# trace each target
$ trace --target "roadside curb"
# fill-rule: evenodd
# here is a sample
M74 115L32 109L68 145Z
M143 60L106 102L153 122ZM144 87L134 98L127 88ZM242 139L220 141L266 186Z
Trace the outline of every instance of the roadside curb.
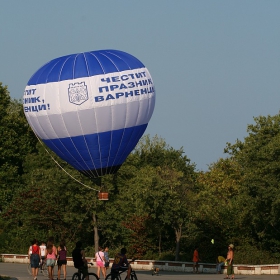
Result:
M181 272L192 273L193 267L193 263L191 262L160 261L156 260L137 260L132 263L133 268L137 270L141 270L152 271L156 268L159 268L160 271L168 271ZM280 264L253 265L234 264L234 273L237 275L276 275L280 274ZM27 255L13 254L0 254L0 261L7 263L28 263L29 261ZM216 264L212 263L199 263L199 269L200 273L205 273L216 274ZM67 266L73 266L72 258L67 258ZM88 261L93 263L95 268L97 263L91 258L86 258ZM222 268L222 273L226 273L226 267ZM112 263L113 259L110 259L111 263ZM16 279L19 280L24 280L22 279Z

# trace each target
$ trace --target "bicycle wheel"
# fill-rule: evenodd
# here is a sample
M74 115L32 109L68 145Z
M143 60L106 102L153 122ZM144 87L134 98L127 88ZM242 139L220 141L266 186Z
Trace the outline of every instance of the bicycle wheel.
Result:
M94 273L89 273L88 276L89 276L89 280L99 280L98 276ZM83 280L86 278L84 277L83 277Z
M135 272L132 272L130 276L130 279L128 280L137 280L137 277ZM127 280L127 276L126 275L125 280Z
M43 263L42 266L41 272L42 272L44 276L48 276L48 266L47 268L46 263Z
M105 279L106 280L121 280L121 278L119 274L114 274L112 275L111 273L107 275Z
M77 272L73 274L72 279L73 280L80 280L79 273Z
M32 275L32 273L31 264L29 263L27 267L27 270L30 275Z
M132 273L130 277L131 279L132 280L138 280L136 273Z

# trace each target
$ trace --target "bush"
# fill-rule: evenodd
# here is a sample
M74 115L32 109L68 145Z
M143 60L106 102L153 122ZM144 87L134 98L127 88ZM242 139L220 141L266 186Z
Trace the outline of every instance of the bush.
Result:
M164 252L158 257L158 261L159 260L174 261L175 260L175 256L174 252Z
M279 263L279 259L276 254L275 256L270 252L262 250L260 250L254 246L247 244L242 246L238 246L235 248L234 263L243 264L250 264L254 265L267 264L272 264Z
M143 259L148 260L158 260L159 258L158 253L156 253L152 251L147 251L145 255L144 254Z

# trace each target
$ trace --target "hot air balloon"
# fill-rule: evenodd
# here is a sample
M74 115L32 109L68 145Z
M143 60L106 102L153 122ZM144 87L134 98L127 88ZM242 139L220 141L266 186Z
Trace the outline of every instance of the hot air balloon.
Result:
M154 109L155 103L155 91L152 78L146 67L135 57L125 52L116 50L100 50L63 56L52 60L35 72L28 82L24 92L23 101L24 112L29 124L37 136L53 151L61 158L88 177L93 178L116 173L127 157L134 148L145 131Z

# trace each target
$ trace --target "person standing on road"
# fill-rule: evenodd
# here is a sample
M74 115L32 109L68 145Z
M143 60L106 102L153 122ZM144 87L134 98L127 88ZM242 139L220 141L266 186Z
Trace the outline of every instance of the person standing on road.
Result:
M42 271L42 266L45 261L46 255L46 245L44 241L42 241L40 246L41 254L40 270Z
M228 251L226 260L227 264L227 277L226 275L225 279L230 279L230 275L231 275L231 279L234 279L234 270L233 266L234 252L233 253L234 245L232 244L231 243L228 247Z
M198 271L199 263L198 263L200 260L198 250L198 246L196 246L194 251L193 254L193 273L198 273Z
M98 251L97 253L96 251L95 258L97 266L97 275L99 279L100 277L100 269L103 275L105 280L106 276L105 263L104 253L101 246L100 248L99 246Z
M107 247L105 247L104 251L105 265L105 270L107 270L108 269L110 264L109 253L108 254L109 248Z
M33 275L34 280L37 280L38 273L40 261L41 255L41 251L39 245L38 247L38 243L37 239L35 239L32 241L31 256L30 253L30 248L29 251L29 255L32 272L32 277Z
M32 242L34 241L31 241L31 244L29 248L28 253L29 263L30 261L30 257L32 253L32 244L33 246Z
M54 278L54 268L57 256L57 249L54 245L54 240L52 237L48 239L47 246L47 251L46 260L46 264L48 268L48 275L50 280L53 280Z
M67 251L64 240L62 240L59 245L57 250L58 252L58 258L57 262L58 268L57 275L57 279L60 280L61 269L62 269L64 277L64 280L66 280L66 270L67 258L66 260Z

